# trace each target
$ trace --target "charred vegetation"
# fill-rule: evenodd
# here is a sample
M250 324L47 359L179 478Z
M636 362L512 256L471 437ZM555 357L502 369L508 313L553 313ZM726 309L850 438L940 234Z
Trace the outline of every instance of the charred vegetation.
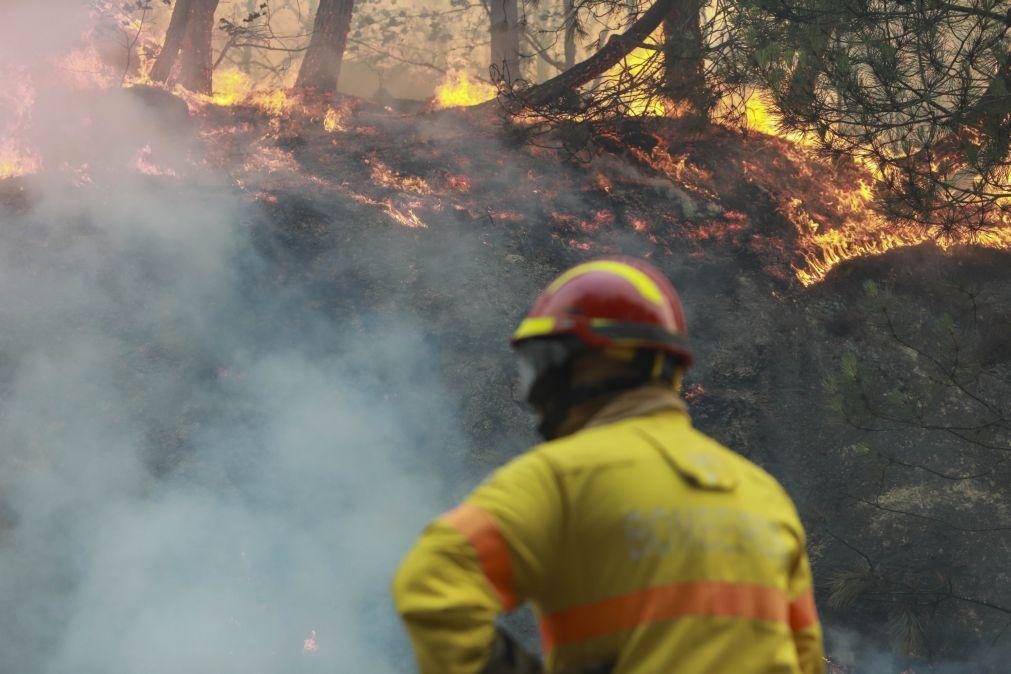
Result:
M259 426L251 381L277 383L278 396L300 400L298 382L262 375L260 363L298 350L298 377L314 382L314 366L366 398L358 416L393 409L387 428L366 436L374 449L405 427L413 444L366 468L374 481L400 461L454 494L535 441L528 415L513 398L514 375L505 340L535 291L565 267L591 257L616 254L644 256L663 269L683 293L699 358L684 389L698 427L775 473L795 496L808 526L822 617L840 633L829 649L840 673L862 674L873 660L896 672L944 663L981 673L1007 649L1011 523L1008 465L1011 386L1011 238L1007 210L1006 63L994 56L1006 42L1000 17L982 5L889 3L888 21L925 30L890 47L868 14L850 26L852 7L822 2L809 14L798 3L564 2L543 17L515 0L483 3L466 54L481 53L481 67L462 75L430 45L467 32L460 8L417 15L345 1L323 2L311 16L284 3L240 3L226 22L214 0L176 0L159 39L144 37L146 2L115 18L130 52L125 62L85 51L96 80L80 91L60 85L50 92L37 70L4 70L24 84L0 118L0 223L14 289L33 299L31 279L78 272L113 299L82 311L48 293L37 311L14 297L0 307L21 328L0 336L0 421L23 389L36 339L62 354L46 311L66 311L72 345L101 333L114 343L109 389L117 391L98 416L137 435L140 504L160 484L199 474L204 455L226 446L237 458L218 466L224 491L242 491L265 449L247 460L222 434ZM902 153L888 151L888 92L861 89L854 70L869 69L884 87L931 43L948 62L926 62L937 74L956 60L942 34L947 24L972 35L962 55L972 59L959 92L921 73L919 95L941 86L940 111L901 120ZM147 222L153 204L169 215L177 208L203 227L180 244L171 216L135 240L103 222ZM56 421L39 432L11 431L18 461L74 437ZM394 93L390 71L437 74L441 91L425 101ZM382 71L372 96L355 96L341 87L356 66ZM0 547L15 539L24 517L0 490ZM424 48L398 47L410 18L426 21ZM333 474L348 495L318 503L352 512L362 496ZM207 287L176 285L180 268L210 281ZM284 504L296 497L266 489L249 498ZM22 656L23 672L47 656L39 649ZM201 304L195 320L180 296L183 290ZM333 404L328 387L317 382L310 391ZM880 41L860 52L861 29ZM860 648L848 646L846 634L864 635ZM397 526L368 515L363 526ZM416 510L404 479L405 511ZM300 406L282 421L302 420Z

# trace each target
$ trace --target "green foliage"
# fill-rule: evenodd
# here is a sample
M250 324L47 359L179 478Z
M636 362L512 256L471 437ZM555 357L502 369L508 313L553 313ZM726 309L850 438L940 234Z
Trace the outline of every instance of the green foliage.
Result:
M846 570L836 572L831 579L830 590L828 598L829 605L836 608L847 608L851 606L873 586L874 580L870 573L865 571Z
M941 284L919 290L920 301L867 280L857 307L864 319L845 350L838 354L835 370L824 381L831 412L853 432L831 453L819 491L821 499L835 498L827 524L834 546L828 558L840 561L830 573L829 606L866 619L884 620L897 650L926 657L954 656L972 650L977 641L996 637L1011 607L1011 506L1006 485L1011 484L1011 421L1006 402L1011 399L1011 351L1008 347L1011 324L1005 310L1010 298L1000 291Z
M920 655L923 651L924 631L920 620L914 611L899 611L894 614L889 623L889 632L893 639L897 642L902 653L909 655Z
M827 0L746 0L731 4L717 3L737 38L713 54L714 77L758 87L769 91L787 129L810 134L828 152L854 155L881 167L880 202L888 215L922 224L941 236L953 236L1005 225L1003 202L1011 193L1011 95L1011 69L1008 65L1011 45L1006 3L995 0L967 0L945 3L881 0L862 2Z

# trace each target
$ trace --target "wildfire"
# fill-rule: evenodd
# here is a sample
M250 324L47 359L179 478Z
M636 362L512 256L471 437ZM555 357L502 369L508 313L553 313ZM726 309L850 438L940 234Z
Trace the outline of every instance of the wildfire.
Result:
M705 391L704 385L697 383L685 386L683 396L687 402L692 403L704 395Z
M25 148L19 140L24 134L31 121L31 112L35 99L35 90L30 77L27 73L15 68L0 68L0 74L6 86L0 90L0 179L8 178L33 173L39 170L41 162L33 152Z
M495 86L488 83L474 80L465 72L448 73L446 79L435 89L435 108L440 109L475 106L495 98L498 92Z
M213 104L221 106L230 106L246 99L252 87L248 77L239 70L234 69L214 74L214 92L210 99Z
M841 223L829 223L813 216L805 205L806 195L788 195L786 190L779 197L779 211L796 228L801 262L793 265L795 275L803 285L808 286L818 283L834 268L843 262L860 257L879 255L898 248L932 242L944 251L963 244L1006 250L1011 249L1011 228L1006 226L984 231L958 239L944 236L940 231L911 224L892 221L881 215L875 207L873 181L881 175L881 168L862 157L853 157L865 176L847 184L828 183L817 199L834 203L835 209L843 218ZM797 132L786 132L781 129L778 117L766 99L759 94L752 94L744 103L745 127L749 130L784 139L797 147L799 163L818 160L804 151L816 144L816 138Z
M884 218L876 209L874 184L880 176L877 167L864 163L835 172L811 148L819 139L782 130L770 100L752 91L734 107L728 97L716 111L736 109L746 130L777 137L787 143L751 138L747 147L765 153L761 161L745 154L738 162L747 180L752 180L790 230L785 234L754 231L762 215L738 203L726 204L727 176L719 162L699 158L693 146L680 140L627 146L618 171L596 173L595 186L605 199L620 198L625 183L655 185L669 199L645 197L633 215L595 205L592 209L557 209L550 207L567 185L545 183L542 176L530 176L530 197L543 201L559 240L582 251L602 244L595 238L621 225L656 243L669 223L684 222L693 239L776 252L778 275L791 271L802 285L813 286L843 261L933 241L941 249L970 245L1011 250L1011 228L1008 224L961 239L939 238L938 232ZM234 69L214 72L214 92L209 97L175 90L197 113L210 105L255 107L269 118L269 134L257 125L259 116L237 111L232 129L204 127L201 133L213 155L226 165L237 183L263 187L253 179L322 181L276 142L289 122L299 134L310 129L361 136L385 134L383 125L359 126L354 104L316 101L287 89L261 90L245 73ZM453 208L496 223L522 223L530 216L487 194L479 172L469 176L466 161L440 169L436 174L407 174L380 160L377 154L395 164L382 150L367 152L362 185L344 187L354 200L377 208L402 227L426 228L420 215ZM30 146L34 89L30 76L10 66L0 66L5 86L0 92L0 179L37 172L43 169L41 158ZM86 32L78 47L50 63L65 87L103 89L145 81L146 60L111 65L93 45L95 38ZM460 71L449 73L435 92L434 109L475 106L493 99L499 93L493 85ZM655 45L648 44L631 52L604 80L622 71L650 80L657 62ZM132 169L151 176L176 176L175 169L158 165L152 146L141 143L132 158ZM631 90L622 100L625 113L668 116L677 112ZM68 173L77 184L91 181L88 164L63 165L46 153L46 169ZM133 19L124 25L146 45L151 24ZM628 171L627 157L633 157L653 171ZM340 159L333 152L320 160L323 165L337 165ZM784 244L788 246L789 268L781 262ZM241 138L250 138L239 153L232 152ZM151 50L138 48L138 58ZM619 133L611 140L623 143Z
M303 640L303 653L313 653L318 651L319 647L317 639L317 631L313 629L308 637Z
M602 80L612 86L623 91L619 97L628 114L636 116L665 116L668 112L668 102L645 91L638 91L633 87L629 91L625 79L647 81L657 77L657 72L662 65L657 56L657 49L663 42L662 31L649 38L644 46L635 48L620 62L603 75Z
M387 165L375 158L366 161L371 167L371 176L374 183L381 186L415 194L429 194L431 190L427 182L422 178L415 176L405 176L391 169Z
M939 232L911 225L898 225L875 215L868 215L868 221L856 222L847 220L843 227L813 234L803 240L809 250L803 254L805 265L794 268L798 279L804 286L810 286L820 281L837 265L849 259L882 254L894 249L932 242L943 250L962 245L974 245L986 248L1011 250L1011 229L998 229L983 231L966 240L946 238Z
M140 172L147 175L177 177L176 171L171 168L161 167L151 161L152 149L149 144L141 148L138 152L134 166Z
M743 123L746 130L760 133L781 138L802 146L814 146L815 139L805 134L793 131L784 131L780 125L780 119L764 96L759 93L751 92L744 102L744 114ZM725 101L722 109L718 109L718 114L727 112L726 107L731 104Z
M272 117L279 117L291 108L293 103L283 90L274 90L272 91L256 91L251 94L249 98L250 102L265 113Z
M718 200L718 196L708 184L712 181L710 172L697 165L686 155L675 157L658 145L648 152L638 148L631 148L630 153L638 159L664 175L673 182L692 192L708 199Z
M860 257L879 255L898 248L933 243L943 250L964 245L973 245L987 248L1011 250L1011 227L996 228L979 232L970 237L960 238L947 237L937 229L889 220L876 211L873 203L874 197L869 179L858 180L856 187L827 186L827 196L834 200L838 210L844 217L842 224L832 227L824 227L807 211L801 199L794 197L781 204L780 211L797 230L799 249L804 262L794 265L795 276L806 287L820 282L834 268L843 262Z
M392 199L379 200L362 194L352 194L351 196L354 200L368 205L380 207L395 222L405 227L417 229L426 229L427 225L417 216L414 210L422 206L421 201L411 201L403 208L395 204Z
M331 107L327 109L323 119L323 129L329 133L348 131L345 125L348 115L348 110L342 109L339 111Z
M117 74L109 64L105 62L93 44L87 44L86 46L73 50L55 62L56 68L63 75L62 80L65 84L77 89L107 88L118 84L122 74Z
M467 193L472 189L473 182L467 175L449 175L446 180L449 187L461 193Z
M39 162L33 157L26 155L21 155L15 150L5 146L0 146L0 179L10 178L37 172L39 168Z

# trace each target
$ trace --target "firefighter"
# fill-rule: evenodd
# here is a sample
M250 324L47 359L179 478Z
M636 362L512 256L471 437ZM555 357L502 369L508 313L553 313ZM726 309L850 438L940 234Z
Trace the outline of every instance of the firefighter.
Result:
M617 258L586 262L564 273L548 286L513 336L524 396L540 418L539 432L548 440L500 468L457 507L431 523L400 566L392 583L396 607L406 625L422 674L476 674L495 671L538 671L540 666L496 629L496 617L530 601L539 619L545 671L632 674L823 674L822 637L814 602L804 531L791 499L771 475L693 428L679 391L684 370L692 363L681 303L673 287L659 271L640 260Z

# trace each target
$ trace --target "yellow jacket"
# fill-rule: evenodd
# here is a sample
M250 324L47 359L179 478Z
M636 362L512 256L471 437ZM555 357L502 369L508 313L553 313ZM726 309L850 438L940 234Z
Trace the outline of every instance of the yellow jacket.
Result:
M803 529L789 496L768 473L692 428L682 402L670 391L648 387L624 394L595 416L584 431L539 446L502 467L455 509L432 522L397 571L393 588L396 605L407 627L423 674L478 674L493 646L495 617L529 599L538 614L547 669L552 672L611 662L617 674L821 674L824 670L821 632L815 608Z

